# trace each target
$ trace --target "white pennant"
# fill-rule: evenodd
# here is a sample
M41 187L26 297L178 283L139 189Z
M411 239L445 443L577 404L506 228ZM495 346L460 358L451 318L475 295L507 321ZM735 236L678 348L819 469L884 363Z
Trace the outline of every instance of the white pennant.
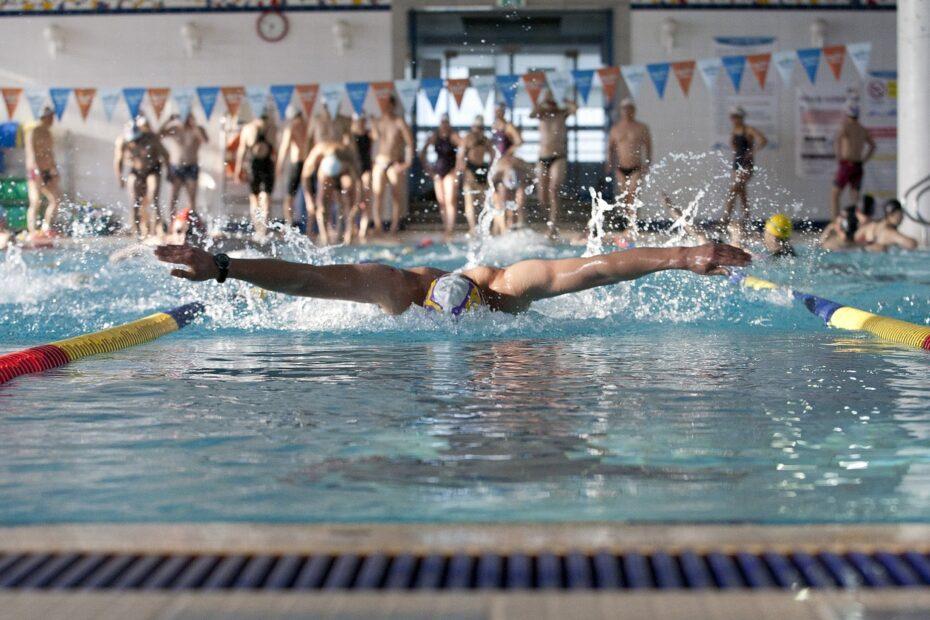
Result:
M776 52L772 54L772 62L777 70L782 80L785 85L790 85L797 60L797 52L793 51L786 51Z
M646 69L644 65L630 65L626 66L621 66L621 74L633 99L637 98L646 76Z
M343 83L325 83L320 85L320 95L330 114L333 118L337 116L345 88Z
M176 106L178 115L183 119L190 113L192 106L195 93L193 87L178 87L172 89L171 93Z
M718 58L707 58L697 60L696 64L699 72L706 87L710 91L715 91L718 78L723 68L722 61Z
M257 117L266 111L269 94L269 86L245 86L246 98L249 103L253 116Z
M408 79L406 80L398 80L394 81L394 87L403 108L405 112L410 112L416 99L417 93L419 89L420 79Z
M552 94L555 101L559 102L564 101L573 82L570 72L556 71L558 72L547 72L546 77L549 89Z
M846 45L847 54L857 70L861 78L866 78L868 74L868 69L870 62L870 58L872 46L871 42L863 42Z
M476 75L470 77L471 85L476 91L482 106L486 105L489 96L494 88L496 76L492 75Z

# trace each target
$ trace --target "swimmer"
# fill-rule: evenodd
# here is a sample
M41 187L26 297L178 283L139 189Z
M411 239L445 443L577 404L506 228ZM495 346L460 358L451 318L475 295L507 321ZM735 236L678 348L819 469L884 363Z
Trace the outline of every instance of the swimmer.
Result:
M500 234L513 227L523 227L525 223L525 211L526 191L533 178L532 172L528 163L517 157L516 153L523 143L522 135L519 129L506 118L507 106L502 102L496 105L491 138L498 155L492 173L492 182L495 188L498 211L505 215L495 217L495 233ZM503 211L503 205L511 202L515 209ZM508 187L508 179L513 187Z
M351 140L356 152L356 159L359 169L359 177L356 198L357 209L362 213L359 224L359 241L365 242L370 221L372 196L372 172L373 168L372 151L372 133L365 115L355 114L351 126Z
M839 215L842 192L848 185L851 203L858 203L864 171L864 164L871 158L875 151L876 144L866 128L859 123L859 107L854 103L848 103L844 111L845 117L834 139L834 150L838 165L831 192L831 215L834 219Z
M795 257L796 253L790 241L793 231L793 226L791 220L784 214L778 213L769 217L765 224L763 235L763 245L770 256L774 258Z
M902 233L898 229L903 220L904 214L901 203L896 200L889 200L885 206L885 215L883 219L861 225L855 235L855 240L857 244L872 252L882 252L892 247L897 247L908 250L916 249L918 244L916 240Z
M560 204L560 192L563 186L567 172L568 143L567 138L567 119L577 111L577 105L569 100L565 100L565 107L559 106L550 90L546 89L543 99L533 107L529 117L539 120L540 143L537 170L539 203L544 212L548 211L548 224L550 238L558 235L557 227Z
M687 237L691 238L700 244L705 244L710 241L704 231L697 226L693 217L686 217L682 210L674 205L667 193L663 191L661 194L664 206L675 219L672 229L674 230L674 224L678 224ZM737 242L732 244L736 247L740 247Z
M425 169L432 171L434 190L442 221L445 241L451 241L456 219L458 188L457 150L462 146L462 140L458 133L452 128L448 114L443 114L438 127L427 139L420 153L420 159ZM435 160L431 165L427 159L427 152L431 146L435 155Z
M162 165L168 165L169 155L157 135L151 131L148 121L143 117L138 117L127 125L123 134L115 141L114 160L114 171L121 188L128 188L129 197L132 210L131 234L144 238L159 233L161 227L156 224L159 220L157 209L157 201L161 178ZM123 174L126 161L130 164L128 174Z
M163 138L170 138L176 141L179 147L178 156L176 162L169 165L169 173L168 178L171 185L171 190L169 203L170 215L173 220L177 212L182 187L186 191L189 201L189 208L192 212L196 212L196 202L200 167L199 162L199 151L201 146L209 142L205 129L197 124L192 113L188 113L183 121L177 116L173 116L160 130L159 136Z
M341 142L322 142L313 147L305 160L302 176L305 184L315 175L317 182L317 186L315 211L319 234L319 243L327 246L332 238L338 237L338 231L331 229L328 208L337 205L336 220L340 214L345 224L344 242L348 244L352 239L356 211L355 207L356 190L359 177L357 158L354 148Z
M851 249L859 247L855 241L855 237L858 227L858 220L856 212L856 207L851 205L842 210L839 216L829 223L822 232L819 239L819 243L824 250L833 251Z
M746 112L742 107L736 106L730 110L730 119L732 124L731 143L734 157L732 166L733 170L733 181L726 198L723 224L726 229L729 225L732 217L732 211L738 199L742 205L742 216L739 220L741 227L745 230L750 217L750 213L747 194L747 186L754 172L756 154L766 146L767 140L761 131L745 123Z
M373 125L373 137L377 145L373 174L373 200L372 217L376 231L380 232L382 228L381 211L385 195L390 194L391 207L390 233L395 234L399 231L402 203L408 171L413 161L415 148L413 135L403 116L396 114L397 100L395 94L388 96L388 105L385 112Z
M309 151L309 141L308 125L300 109L292 108L289 112L289 121L283 132L276 161L275 172L276 177L282 177L285 161L290 166L288 180L282 204L283 217L286 228L293 227L293 204L296 196L301 187L301 176L304 162Z
M702 275L728 275L728 267L748 266L752 257L741 249L721 244L706 244L698 247L639 248L597 256L549 260L539 259L525 260L503 268L480 266L453 273L430 267L402 269L380 264L349 264L318 266L271 259L231 259L225 254L213 255L203 250L188 246L159 246L154 253L160 261L186 266L171 270L171 276L194 281L240 279L267 290L297 296L350 301L377 305L388 314L399 315L412 306L421 306L445 314L456 315L482 305L499 312L516 313L527 311L534 301L632 280L663 270L683 270Z
M479 115L474 118L471 128L462 141L457 155L457 168L463 175L463 191L465 207L465 215L471 235L475 233L477 220L475 204L477 198L484 195L489 187L489 171L494 162L495 152L492 143L485 132L484 119Z
M636 107L632 99L626 98L620 104L621 113L620 120L611 128L608 138L608 153L607 172L610 174L616 171L617 195L626 207L617 219L619 228L623 231L629 230L632 236L636 236L636 210L635 203L643 178L648 172L652 154L652 142L649 127L645 124L636 120Z
M270 198L274 188L275 178L275 160L276 154L274 129L271 125L268 110L263 110L260 116L247 123L241 130L234 174L234 179L241 179L246 158L249 160L249 194L250 210L255 237L257 241L263 241L267 234L268 221L270 209Z
M27 231L31 237L40 234L46 235L52 232L61 198L60 176L54 154L54 141L51 131L55 115L52 107L46 106L41 110L39 123L28 129L25 135L25 157L29 203L27 211ZM47 205L40 225L39 221L39 212L43 196L47 200Z

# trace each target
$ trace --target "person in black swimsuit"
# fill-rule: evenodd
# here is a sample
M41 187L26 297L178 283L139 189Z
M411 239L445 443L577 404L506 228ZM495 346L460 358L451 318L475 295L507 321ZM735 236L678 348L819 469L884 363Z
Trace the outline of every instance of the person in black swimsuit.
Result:
M433 178L435 194L443 224L444 236L447 241L451 240L456 220L457 196L458 186L457 151L462 143L461 136L452 128L448 114L443 114L438 127L429 137L420 152L420 159L425 169L431 170ZM435 155L435 161L430 164L427 159L427 153L431 146Z
M560 195L564 190L564 184L567 172L568 139L567 119L577 111L577 105L569 100L564 101L565 107L559 107L550 89L546 89L540 100L532 109L530 117L539 120L540 145L537 172L538 181L537 188L540 207L547 216L550 238L558 235L557 223L560 207Z
M372 171L373 167L371 130L368 125L366 115L353 115L351 137L356 151L359 170L359 181L357 185L357 207L361 214L361 220L359 224L359 240L365 242L371 214L370 210L372 198ZM349 222L346 226L354 226L354 222Z
M465 213L470 232L474 233L477 221L475 205L475 198L486 193L489 188L488 178L490 169L494 162L495 154L495 148L485 132L484 118L478 114L474 120L471 128L464 138L458 153L458 169L464 172L463 192L465 200Z
M732 211L738 198L742 203L742 213L740 219L740 226L745 229L750 216L747 194L747 185L753 174L755 153L764 148L767 143L766 137L757 129L745 123L745 110L737 105L730 112L730 117L733 127L731 135L731 144L734 154L732 183L726 199L723 227L728 229L732 216Z
M249 168L250 208L255 235L258 240L264 240L267 230L270 205L270 197L274 187L275 177L275 158L276 154L274 128L270 125L268 112L264 111L261 115L244 126L240 135L240 141L236 159L235 178L242 178L243 166L247 155L249 159Z

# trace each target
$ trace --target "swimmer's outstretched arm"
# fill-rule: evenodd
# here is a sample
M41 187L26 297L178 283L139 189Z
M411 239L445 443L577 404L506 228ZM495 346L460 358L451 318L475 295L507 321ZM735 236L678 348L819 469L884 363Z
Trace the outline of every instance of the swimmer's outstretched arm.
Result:
M745 266L751 261L751 256L741 249L723 244L707 244L696 247L639 248L591 257L554 260L526 260L496 271L491 279L489 288L500 295L500 309L507 311L520 311L534 301L631 280L663 270L686 270L702 275L727 275L729 266Z
M423 297L420 277L416 273L378 264L352 264L317 266L272 259L230 259L228 278L243 280L267 290L291 295L377 304L388 314L400 314ZM155 255L160 261L183 265L186 269L176 268L171 271L172 276L193 281L204 281L218 277L218 269L210 253L190 246L166 245L155 248Z

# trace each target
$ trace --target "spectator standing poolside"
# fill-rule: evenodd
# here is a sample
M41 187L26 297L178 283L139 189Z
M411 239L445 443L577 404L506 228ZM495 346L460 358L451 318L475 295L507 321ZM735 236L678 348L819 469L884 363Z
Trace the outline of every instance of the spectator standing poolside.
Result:
M60 177L54 155L54 142L51 132L51 128L54 122L54 110L47 106L41 112L39 123L27 130L25 138L25 153L29 202L27 213L27 230L30 235L51 233L61 198ZM40 225L39 221L39 212L43 196L48 202Z
M834 219L839 215L842 192L848 185L850 193L850 202L854 204L858 203L864 171L864 164L871 158L877 146L866 128L858 122L859 110L857 105L851 103L846 106L844 120L836 135L834 143L835 155L838 162L838 166L831 193L831 214Z
M560 203L560 192L566 177L568 148L567 137L567 119L577 111L577 105L573 102L565 100L565 108L559 106L548 88L541 102L534 106L530 116L539 119L540 142L539 159L537 170L539 203L544 212L548 211L548 224L550 236L556 236Z

